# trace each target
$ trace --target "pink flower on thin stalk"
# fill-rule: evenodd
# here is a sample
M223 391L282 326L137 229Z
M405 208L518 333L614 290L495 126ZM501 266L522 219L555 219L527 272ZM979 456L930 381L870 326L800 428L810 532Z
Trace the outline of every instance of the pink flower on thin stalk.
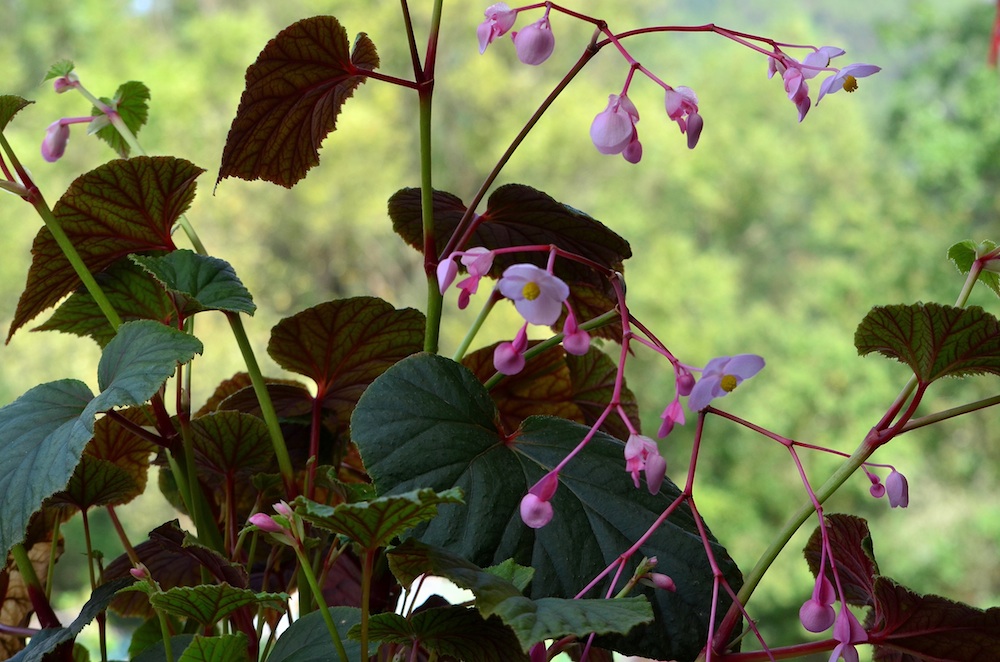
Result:
M526 361L523 354L527 346L527 323L520 330L513 341L500 343L494 350L494 365L497 371L505 375L513 375L518 373L524 368Z
M554 49L555 41L550 25L547 12L542 18L520 30L512 33L512 37L518 58L522 63L530 65L539 65L549 58Z
M585 355L589 350L591 340L589 334L585 331L579 328L575 317L572 308L567 305L567 315L562 328L563 337L562 344L565 351L569 354L579 356Z
M742 354L731 357L725 356L712 359L703 370L701 379L694 385L688 400L688 407L693 412L698 412L706 408L713 399L723 397L734 390L741 382L754 376L764 367L765 363L763 358L757 355L749 354Z
M905 509L908 505L908 484L905 476L893 469L890 473L885 482L885 492L892 508L900 507Z
M520 505L519 510L522 520L528 526L535 529L542 528L550 522L554 513L550 500L554 495L558 486L558 473L549 473L536 483L522 499Z
M689 88L685 86L679 86L675 88L667 88L665 95L665 108L669 118L677 122L682 134L687 135L689 149L693 149L698 142L703 126L703 120L698 111L698 100L696 94Z
M840 89L842 89L849 93L854 92L858 86L857 79L875 74L882 69L875 65L860 63L855 63L846 66L833 75L825 79L820 86L820 91L817 101L817 105L825 95L834 93Z
M677 424L684 425L685 421L684 413L679 399L681 394L679 393L661 414L662 422L657 435L661 439L669 435L673 428Z
M811 598L804 603L800 609L799 615L800 621L807 631L815 633L824 632L834 624L836 615L832 605L837 600L833 584L823 575L819 575L816 580Z
M538 325L550 326L558 320L563 304L569 296L569 287L563 281L547 271L531 264L516 264L507 268L499 282L498 287L502 295L512 300L517 310L527 322Z
M656 443L648 437L634 433L629 435L624 451L627 472L631 473L635 487L639 488L639 473L644 471L649 492L654 495L658 493L665 477L667 467L666 462L659 453Z
M637 136L636 124L639 120L639 114L634 104L625 94L619 95L609 95L608 107L594 118L590 130L591 139L598 151L604 154L622 154L625 159L631 163L636 163L641 159L642 148Z
M477 29L480 50L480 54L484 53L488 45L496 39L505 34L512 28L516 20L517 12L509 7L506 3L501 2L490 6L484 12L486 19Z

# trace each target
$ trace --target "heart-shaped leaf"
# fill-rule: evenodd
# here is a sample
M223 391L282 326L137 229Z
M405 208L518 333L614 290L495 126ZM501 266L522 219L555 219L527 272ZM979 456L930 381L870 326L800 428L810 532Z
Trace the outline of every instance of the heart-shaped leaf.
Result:
M862 518L841 514L832 514L825 517L830 544L832 549L838 577L844 590L844 596L849 604L862 607L873 605L873 588L874 582L879 573L875 558L867 522ZM817 526L804 549L804 554L814 578L819 573L822 545L822 534ZM836 586L832 568L827 564L826 569L827 577Z
M317 526L345 536L369 550L385 546L394 538L436 515L440 504L462 503L461 490L453 489L440 493L427 489L421 489L409 493L377 498L371 501L358 503L342 503L335 506L329 506L300 497L294 502L297 511L303 518Z
M101 272L126 254L154 251L169 251L175 248L171 235L172 226L190 204L195 192L195 179L203 170L186 161L170 157L137 157L132 159L111 161L77 178L58 202L53 211L62 228L91 273ZM49 231L45 227L35 236L26 287L20 298L8 337L8 341L15 331L37 315L80 286L81 281Z
M256 309L251 295L228 262L211 256L201 255L186 249L181 249L159 257L132 255L131 259L159 281L168 290L174 295L185 317L204 310L215 310L253 315Z
M337 117L344 103L365 79L365 73L378 67L379 59L374 45L365 33L359 34L351 51L346 31L333 16L318 16L297 22L284 30L271 40L246 72L246 86L227 138L217 183L227 177L234 176L247 180L261 179L290 188L307 174L308 170L319 163L318 149L327 135L335 129Z
M298 619L281 635L267 659L271 662L327 662L340 659L329 632L319 611L314 611ZM330 608L330 612L339 633L349 660L361 660L360 643L347 639L346 632L361 621L361 611L356 608L339 606Z
M131 81L123 84L119 87L112 99L101 98L101 101L116 111L133 135L137 135L148 119L148 102L150 98L150 89L140 81ZM108 124L96 132L97 137L105 142L122 158L127 158L130 153L130 146L114 126ZM91 112L92 116L96 117L105 115L99 108L93 108Z
M95 275L95 279L123 321L142 319L153 320L168 324L176 320L176 309L173 302L160 283L128 259L123 257L106 270ZM85 289L79 289L58 307L47 321L33 330L55 330L93 338L102 348L114 337L114 332L101 309Z
M462 487L468 506L442 505L436 518L414 533L421 541L444 548L482 567L510 559L536 570L530 597L571 597L627 550L680 494L668 480L657 496L634 488L624 466L624 444L600 432L560 473L558 490L551 501L556 515L548 525L535 531L522 524L518 507L524 494L579 443L588 429L566 420L530 417L516 434L506 435L498 431L496 409L480 382L464 367L438 356L420 354L399 362L373 383L362 397L352 419L352 437L380 494L399 494L427 486L438 491ZM658 557L658 569L674 579L678 592L649 591L656 618L655 625L641 626L624 637L608 637L601 646L661 659L694 658L706 641L712 598L712 570L689 509L679 508L645 543L624 573L627 577L642 557ZM724 549L712 540L713 554L734 589L742 582L738 570Z
M933 303L920 303L911 305L878 306L872 309L860 324L855 334L855 344L860 355L877 352L908 365L924 386L943 376L962 376L987 373L1000 375L1000 321L979 307L960 308Z
M267 351L280 366L290 371L310 377L317 385L316 399L322 401L324 409L334 413L345 429L355 404L363 391L381 373L401 359L420 350L423 342L424 320L422 313L412 309L397 310L383 300L372 297L358 297L324 303L282 320L273 328Z
M2 132L15 114L28 105L34 102L15 95L0 95L0 132Z
M208 628L243 606L258 605L277 609L281 609L289 595L281 593L256 593L248 589L237 588L225 583L219 584L204 584L191 587L185 586L172 588L162 592L150 592L149 599L153 607L166 613L185 618L192 618ZM133 588L137 590L149 585L137 585Z
M534 600L524 597L514 585L445 550L419 543L411 539L389 552L390 566L403 584L407 585L423 574L445 577L460 587L472 591L476 596L476 608L485 618L495 614L514 631L523 650L527 651L535 643L549 639L556 639L569 635L583 637L589 634L628 633L633 627L653 620L649 602L643 597L612 599L587 599L541 598Z
M131 576L105 583L97 587L74 621L68 627L44 629L32 636L26 648L13 658L17 662L43 662L48 654L61 644L71 641L100 613L104 611L117 592L130 585L135 581Z
M996 249L996 244L988 240L978 243L971 240L967 240L955 244L949 248L948 256L962 274L968 274L977 258ZM1000 274L990 271L980 271L978 279L992 289L1000 297Z
M421 610L406 619L396 613L374 614L369 621L369 636L372 640L409 646L415 641L428 650L433 651L442 657L470 662L526 662L530 659L524 652L514 633L497 617L484 618L477 610L455 606ZM356 637L360 632L360 626L354 626L348 636Z

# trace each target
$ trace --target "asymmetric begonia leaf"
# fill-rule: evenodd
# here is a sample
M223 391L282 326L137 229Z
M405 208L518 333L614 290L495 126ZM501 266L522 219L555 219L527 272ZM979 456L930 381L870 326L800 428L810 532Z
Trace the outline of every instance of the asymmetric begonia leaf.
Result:
M299 497L294 503L297 513L314 525L345 536L368 550L388 545L393 538L434 517L440 504L462 503L462 490L452 489L438 493L430 489L420 489L408 493L381 497L366 502L341 504L330 506Z
M94 395L84 383L74 380L63 380L35 386L10 404L0 408L0 510L0 551L5 557L11 546L23 539L30 516L41 507L43 500L64 487L70 478L84 448L93 433L93 426L83 414Z
M257 593L248 589L233 587L226 583L175 587L165 591L149 594L149 600L153 607L166 613L185 618L191 618L207 627L213 625L241 607L249 605L259 605L279 609L283 608L283 604L288 598L288 594L278 593Z
M421 573L447 578L461 588L472 591L476 596L476 609L485 617L496 615L513 630L523 650L527 651L534 643L570 635L585 636L591 633L604 634L613 633L626 634L635 627L652 620L653 614L648 601L643 597L616 599L575 599L544 597L533 600L523 596L514 585L445 550L420 543L411 539L389 552L390 567L404 585L411 584Z
M987 373L1000 375L1000 321L979 307L960 308L933 303L919 303L911 305L878 306L872 309L860 324L855 334L855 344L860 355L877 352L908 365L923 385L945 376L962 376Z
M332 641L330 634L319 611L314 611L298 619L282 633L268 657L268 662L327 662L340 659L338 652ZM348 660L361 660L360 644L347 638L346 633L362 619L360 609L350 607L336 606L330 608L330 612L341 638Z
M1000 606L982 610L935 595L920 595L898 584L886 577L880 577L875 580L874 593L875 609L871 618L866 622L874 648L873 659L877 662L902 662L913 660L960 662L977 662L1000 659Z
M101 98L101 101L116 111L133 135L137 135L142 126L146 123L148 116L148 102L150 98L150 89L140 81L131 81L121 85L111 99ZM109 124L97 131L96 136L105 142L122 158L127 158L130 153L130 146L114 126ZM94 107L91 112L92 116L96 117L104 115L102 111Z
M247 640L246 635L240 632L215 636L206 636L196 635L177 659L177 662L248 662Z
M436 355L420 354L399 362L374 382L363 395L352 418L352 436L380 495L398 494L425 487L440 491L461 486L467 505L441 505L438 516L415 531L417 539L444 548L482 567L510 559L535 569L530 597L571 597L627 550L681 493L668 479L657 496L635 487L625 469L622 442L600 432L561 472L557 491L551 501L555 515L548 525L535 531L522 524L518 507L524 494L582 440L588 428L566 420L544 417L529 417L518 431L507 434L498 428L496 407L479 381L468 369ZM656 623L635 628L629 635L601 637L601 646L660 659L694 658L706 640L712 597L712 570L689 509L682 505L644 544L625 570L626 577L643 556L658 558L658 570L674 578L677 592L644 590L653 604ZM739 571L725 550L712 539L713 554L729 583L735 588L741 584ZM725 611L729 602L723 598L717 608Z
M150 256L132 255L130 259L148 272L173 294L185 317L204 310L215 310L253 315L256 308L250 293L242 283L229 263L218 258L199 254L187 249L180 249L163 256Z
M269 42L246 72L246 86L227 138L217 183L227 177L234 176L247 180L261 179L290 188L307 174L308 170L319 163L319 148L328 134L335 130L337 117L344 103L365 79L365 73L379 67L379 59L374 45L365 33L359 33L351 50L346 31L333 16L318 16L300 21L283 30Z
M137 157L132 159L111 161L77 178L56 204L54 214L91 273L103 271L118 259L130 253L175 250L171 230L175 222L191 203L195 190L195 179L203 170L186 161L170 157ZM49 231L44 227L35 238L32 249L32 260L25 289L20 298L8 337L38 314L81 285L81 281Z
M34 102L15 95L0 95L0 132L2 132L15 114L28 105Z
M273 359L284 369L310 377L317 385L316 398L346 427L351 412L361 394L373 380L402 358L419 351L422 347L425 320L422 313L413 309L397 310L383 300L372 297L358 297L319 304L282 320L273 328L267 350Z
M842 514L833 514L825 516L830 544L832 549L838 576L844 591L844 596L849 604L862 607L873 606L873 584L879 572L875 558L867 522L863 519L855 516ZM804 549L804 555L814 578L819 573L822 544L822 534L817 526ZM827 562L826 575L836 586L832 569Z
M505 430L512 431L518 429L524 419L532 415L544 415L557 416L588 425L595 423L612 395L617 370L614 362L603 352L593 347L585 356L568 355L559 347L553 347L534 357L519 374L507 377L489 391L500 413L500 420ZM496 372L493 359L495 344L468 354L462 361L483 383ZM629 432L618 415L606 418L602 430L623 440L627 439ZM621 403L634 422L639 420L637 403L634 396L627 388L622 388Z
M123 321L146 319L168 324L176 320L176 309L172 300L159 282L127 258L121 258L106 270L95 275L95 279ZM114 332L103 312L86 289L80 288L58 306L48 320L32 330L55 330L93 338L102 348L114 337Z
M197 464L210 472L223 476L247 475L273 468L276 462L266 423L259 417L235 411L219 411L214 413L191 420L192 444L197 456Z
M948 256L962 274L968 274L977 258L992 251L998 246L993 242L988 240L978 243L971 240L967 240L953 245L949 248ZM979 273L978 280L984 283L1000 297L1000 274L984 270Z
M436 652L441 657L469 662L528 662L529 658L524 652L514 632L497 617L484 618L477 610L458 606L448 606L422 610L411 615L408 619L393 613L375 614L369 621L369 637L376 641L408 645L415 641L428 650ZM354 626L348 636L357 637L360 632L360 626Z
M58 646L75 638L97 615L105 610L118 591L132 584L135 580L131 576L105 583L95 589L90 598L70 625L66 627L43 629L31 637L26 647L19 654L12 658L12 662L42 662Z

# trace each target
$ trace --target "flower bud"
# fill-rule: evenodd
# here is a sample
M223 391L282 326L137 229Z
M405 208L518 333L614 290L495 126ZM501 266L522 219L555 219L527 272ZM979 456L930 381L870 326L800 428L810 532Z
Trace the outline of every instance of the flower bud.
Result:
M542 528L550 522L553 516L553 507L548 501L544 501L534 494L529 492L522 499L520 505L520 514L522 519L527 526L535 529Z
M547 15L534 23L512 34L518 58L522 63L530 65L538 65L544 62L553 52L555 43Z
M905 508L908 506L908 484L905 476L893 469L885 481L885 491L892 508L900 507Z
M64 154L66 146L68 142L70 131L69 126L63 123L62 120L58 120L49 125L41 146L41 153L44 159L49 162L55 162Z

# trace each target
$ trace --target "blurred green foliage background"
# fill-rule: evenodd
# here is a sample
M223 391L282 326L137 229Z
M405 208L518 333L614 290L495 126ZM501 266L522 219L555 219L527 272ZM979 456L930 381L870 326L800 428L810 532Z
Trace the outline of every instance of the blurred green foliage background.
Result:
M625 266L632 311L684 361L698 366L716 355L753 351L766 357L768 368L723 403L728 410L790 437L851 452L908 378L904 366L855 355L853 329L873 305L922 301L954 302L963 279L944 257L949 245L968 238L1000 240L1000 72L985 65L995 3L984 0L918 0L904 3L804 0L607 0L568 5L607 18L616 32L651 24L715 24L788 42L841 45L849 53L841 60L879 63L882 73L860 81L858 92L827 97L801 124L779 81L766 79L767 58L711 34L658 34L627 41L635 57L669 84L691 86L699 96L706 129L693 152L663 112L661 89L640 77L629 92L643 118L638 127L645 151L639 166L597 153L587 136L591 120L621 88L628 66L606 48L552 108L497 182L527 183L599 219L631 242L635 257ZM138 136L149 153L180 156L208 169L189 217L212 252L231 262L255 297L260 312L246 323L266 372L280 374L264 351L271 326L283 317L331 298L373 293L399 306L423 307L424 283L417 255L392 233L384 206L394 190L419 184L415 94L373 81L358 89L320 153L324 163L293 190L227 179L213 192L220 154L243 87L243 73L271 37L296 19L334 13L351 33L366 31L379 49L384 73L412 76L396 2L363 1L248 3L231 0L3 0L0 39L4 91L38 101L18 116L6 133L52 205L75 177L114 156L76 126L64 159L46 164L37 151L47 125L59 117L90 113L78 94L55 95L41 80L51 62L68 57L89 90L108 97L126 80L141 80L152 89L150 123ZM871 499L863 475L851 480L827 507L868 517L882 571L917 591L938 593L982 607L1000 604L997 412L986 411L905 435L872 458L894 464L910 479L910 508L890 512L886 501ZM520 66L506 38L479 55L474 34L486 3L446 2L436 89L435 186L468 200L508 142L588 43L590 27L553 13L556 52L541 68ZM695 496L706 519L746 571L805 494L785 449L718 419L711 419L699 467ZM89 340L22 330L0 352L0 405L38 383L72 376L93 384L98 348ZM794 643L802 636L795 614L812 584L800 553L807 530L788 548L750 606L772 644ZM0 263L0 317L5 335L24 281L39 220L15 196L0 203L4 255ZM204 359L196 362L196 405L242 364L222 320L201 319L196 333L206 344ZM646 433L655 432L659 413L673 395L668 364L639 351L627 373L643 409ZM922 414L996 393L995 377L935 385ZM690 426L675 431L663 446L676 481L685 475L691 438ZM127 525L138 538L169 515L145 504L124 511ZM449 297L443 351L450 354L475 313L458 313ZM811 454L805 464L817 485L837 464L829 457ZM499 315L483 342L513 334L514 315ZM971 301L997 314L996 297L979 287ZM415 20L426 28L429 3L412 3ZM106 555L120 552L110 538Z

